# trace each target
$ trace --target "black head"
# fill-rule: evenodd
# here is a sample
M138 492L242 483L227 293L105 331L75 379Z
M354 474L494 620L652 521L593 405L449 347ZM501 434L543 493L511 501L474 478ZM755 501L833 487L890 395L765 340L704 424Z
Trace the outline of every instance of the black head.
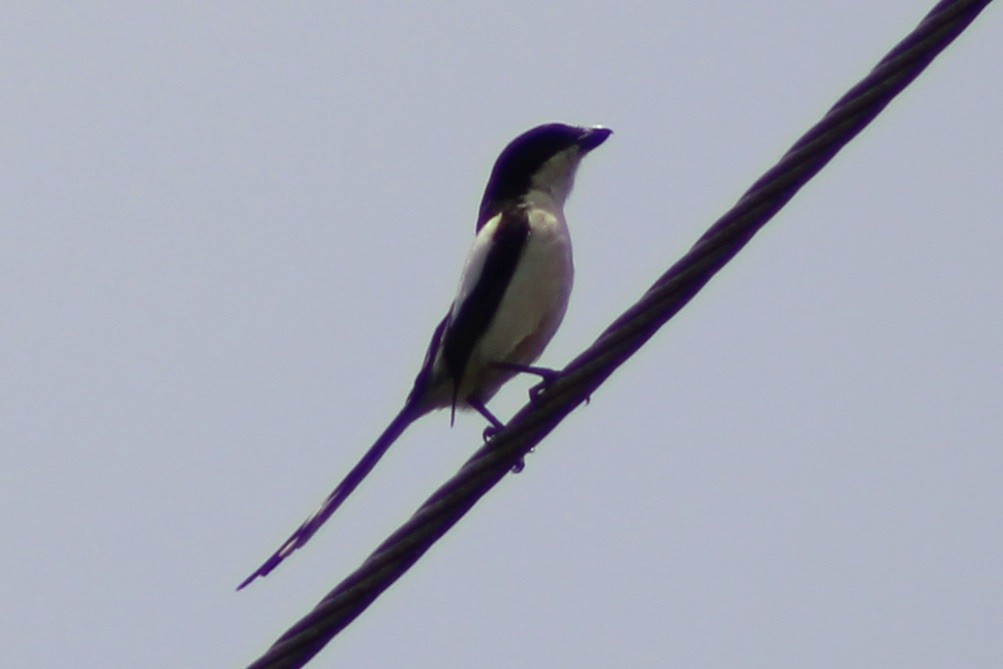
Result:
M503 208L528 193L535 177L549 160L569 149L577 149L576 157L580 157L602 144L612 133L610 129L599 127L580 127L557 123L550 123L533 128L513 139L500 154L493 168L481 202L478 219L478 229ZM574 162L571 167L571 178L578 163Z

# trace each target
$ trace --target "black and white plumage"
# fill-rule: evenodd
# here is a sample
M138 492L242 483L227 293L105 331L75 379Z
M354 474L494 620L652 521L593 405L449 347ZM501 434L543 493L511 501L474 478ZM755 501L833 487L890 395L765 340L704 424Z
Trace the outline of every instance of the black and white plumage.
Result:
M515 138L501 153L493 168L480 205L474 241L463 270L457 295L445 318L434 331L423 365L403 408L358 463L319 507L264 564L239 585L239 590L259 576L266 576L290 553L302 546L345 500L410 424L435 408L475 409L497 428L502 425L484 406L507 380L537 359L556 332L565 314L573 282L571 242L563 209L581 159L611 136L611 130L600 127L579 127L553 123L536 127Z

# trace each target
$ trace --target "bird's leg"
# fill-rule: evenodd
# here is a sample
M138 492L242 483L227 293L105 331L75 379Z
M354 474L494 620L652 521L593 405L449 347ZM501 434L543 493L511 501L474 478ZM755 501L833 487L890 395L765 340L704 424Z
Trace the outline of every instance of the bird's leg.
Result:
M558 377L559 371L554 369L508 362L493 362L492 365L497 368L518 373L526 373L538 376L546 383L551 383Z
M504 426L487 408L482 401L475 397L467 397L466 403L488 420L491 424L483 430L482 437L486 442L499 432ZM519 473L525 468L524 459L520 458L512 468L512 473Z
M540 396L547 388L547 387L558 379L561 373L559 370L548 368L532 366L506 362L494 362L493 365L498 368L519 373L526 373L536 375L541 377L541 382L531 387L529 391L529 397L532 402L537 402ZM586 397L585 401L586 405L590 403L590 397Z
M540 395L546 388L558 378L560 372L553 369L507 362L496 362L492 364L497 368L518 373L525 373L535 375L541 377L541 382L530 388L529 393L531 401L537 401Z
M491 413L480 399L470 395L466 400L467 405L474 409L484 417L491 424L485 428L482 434L484 441L488 440L504 427L504 424Z

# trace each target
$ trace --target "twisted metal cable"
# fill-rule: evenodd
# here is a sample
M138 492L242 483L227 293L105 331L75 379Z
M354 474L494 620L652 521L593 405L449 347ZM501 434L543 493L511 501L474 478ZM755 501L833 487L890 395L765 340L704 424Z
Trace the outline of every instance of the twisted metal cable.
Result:
M357 569L275 642L249 669L291 669L303 666L413 564L485 494L578 405L586 400L605 380L679 310L815 175L942 51L992 0L944 0L858 84L853 88L762 177L697 242L691 250L660 277L644 296L602 333L595 343L571 362L537 399L524 407L408 520Z

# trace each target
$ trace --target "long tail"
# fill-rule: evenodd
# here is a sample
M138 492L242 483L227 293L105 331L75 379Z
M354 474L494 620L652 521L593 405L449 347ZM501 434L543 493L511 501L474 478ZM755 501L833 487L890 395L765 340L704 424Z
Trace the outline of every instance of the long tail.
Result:
M409 401L355 466L329 495L315 512L284 542L280 548L238 586L236 590L241 590L259 576L264 577L277 567L292 552L303 546L336 510L370 472L394 442L398 439L408 426L425 412L415 407L415 403Z

